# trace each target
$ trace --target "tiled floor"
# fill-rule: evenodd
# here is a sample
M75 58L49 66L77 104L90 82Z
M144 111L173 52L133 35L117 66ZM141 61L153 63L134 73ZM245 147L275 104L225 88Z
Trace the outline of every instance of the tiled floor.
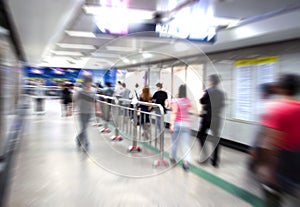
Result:
M193 157L192 162L194 166L189 173L183 171L179 166L154 168L152 165L159 155L146 147L139 153L127 153L127 147L130 143L129 139L121 142L111 142L109 137L113 134L101 134L96 127L89 127L90 150L86 152L77 149L75 141L78 125L76 117L60 117L60 106L58 100L49 100L46 104L46 115L40 115L31 114L27 117L26 131L20 145L12 172L6 206L11 207L28 206L32 207L57 206L75 207L80 206L102 206L106 207L117 206L160 206L164 207L183 206L230 206L253 206L249 200L237 195L244 189L250 195L260 197L260 191L252 178L248 174L246 167L247 155L227 148L222 148L222 158L220 167L216 169L209 165L205 166L198 166L195 162L198 152L197 144L193 148ZM224 185L236 186L237 192L233 192L222 186L216 177L229 183ZM166 147L170 140L166 134ZM206 177L201 177L201 171L206 173Z

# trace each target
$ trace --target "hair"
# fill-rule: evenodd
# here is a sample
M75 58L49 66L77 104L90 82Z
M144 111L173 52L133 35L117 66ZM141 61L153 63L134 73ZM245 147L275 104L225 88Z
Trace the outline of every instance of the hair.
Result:
M83 79L84 86L85 85L87 84L85 83L89 83L93 82L92 79L93 78L89 76L85 76Z
M156 86L160 88L164 87L163 86L162 83L157 83Z
M299 75L293 74L281 74L278 79L277 83L277 87L282 90L283 90L284 95L293 96L297 95L297 94L299 91L300 78Z
M145 102L149 102L152 98L151 94L150 93L150 88L149 87L145 87L142 89L141 100Z
M139 86L138 82L137 84L136 82L135 87L138 88Z
M109 82L105 82L105 84L107 87L111 87L111 83Z
M262 98L269 98L271 95L276 94L274 89L274 85L271 84L273 83L264 83L260 85L259 88L259 89L262 94Z
M117 81L118 84L122 85L122 82L121 81Z
M220 78L217 74L213 74L208 77L210 81L214 82L213 83L213 85L218 85L220 82Z
M187 96L187 91L186 86L187 85L183 84L181 85L180 86L178 92L178 98L186 98Z

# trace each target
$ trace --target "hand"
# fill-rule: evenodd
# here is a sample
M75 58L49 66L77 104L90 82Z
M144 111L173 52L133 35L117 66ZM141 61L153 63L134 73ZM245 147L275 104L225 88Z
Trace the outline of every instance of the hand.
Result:
M174 133L174 129L173 125L170 125L170 130L169 128L170 133Z
M99 117L102 115L102 112L98 110L96 112L96 116Z

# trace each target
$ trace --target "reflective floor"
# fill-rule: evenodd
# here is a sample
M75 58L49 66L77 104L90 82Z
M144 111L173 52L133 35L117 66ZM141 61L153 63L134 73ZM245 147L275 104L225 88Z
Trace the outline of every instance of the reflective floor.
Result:
M142 152L130 153L126 150L131 141L126 139L121 142L111 142L110 137L114 134L100 134L99 128L89 125L88 135L90 142L90 148L88 152L77 148L75 141L78 125L76 116L68 117L61 117L59 100L47 100L45 115L37 115L31 111L26 120L26 129L15 158L15 164L12 170L11 180L6 201L8 207L28 206L32 207L57 206L75 207L88 206L123 206L160 206L164 207L183 206L239 206L261 206L261 193L258 186L246 169L247 155L237 151L223 147L221 154L221 164L219 168L214 168L209 165L200 166L196 162L199 152L197 143L192 150L192 164L189 172L185 172L180 166L153 167L153 162L159 158L158 153L148 147L142 147ZM166 134L166 147L170 142L170 135Z

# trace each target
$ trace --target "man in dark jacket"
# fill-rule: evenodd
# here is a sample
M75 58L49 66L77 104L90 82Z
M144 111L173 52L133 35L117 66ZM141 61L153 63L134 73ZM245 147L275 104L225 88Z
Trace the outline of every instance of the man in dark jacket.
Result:
M197 138L198 138L200 142L201 148L203 148L207 137L207 131L210 129L212 133L213 139L214 150L212 160L211 158L211 163L214 167L218 167L219 161L219 152L220 130L222 118L221 114L222 114L225 103L225 96L223 92L217 87L220 81L219 76L215 74L208 76L208 84L209 88L204 91L204 96L200 99L200 103L204 106L201 115L201 121L199 130L197 134ZM205 158L205 163L207 160Z

